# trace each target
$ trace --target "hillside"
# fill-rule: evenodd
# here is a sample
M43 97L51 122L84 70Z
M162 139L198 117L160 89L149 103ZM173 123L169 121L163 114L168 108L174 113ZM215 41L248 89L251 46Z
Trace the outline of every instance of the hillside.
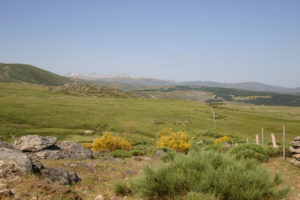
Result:
M187 91L200 91L209 93L215 96L206 101L208 102L218 102L223 101L240 102L253 104L258 105L262 105L285 106L300 106L300 95L286 94L277 93L271 92L266 92L252 91L237 89L230 88L214 87L202 87L180 86L176 86L174 87L169 87L149 89L139 90L141 92L148 93L153 95L153 93L159 94L160 93L169 93L180 92L184 96Z
M21 64L10 64L0 63L0 82L7 82L28 83L37 84L41 85L56 86L62 85L71 81L70 79L50 72L31 65Z
M128 98L137 97L137 95L135 95L130 92L124 91L119 89L108 87L96 85L91 85L75 81L75 82L70 83L66 83L65 85L57 87L51 88L52 91L58 92L63 94L79 96L102 97L115 97Z
M180 85L191 86L213 87L229 88L246 90L253 91L264 91L268 92L287 93L297 93L297 89L283 87L270 85L256 82L250 82L230 83L224 83L205 81L193 81L195 82L189 81L191 82L184 82L180 83Z

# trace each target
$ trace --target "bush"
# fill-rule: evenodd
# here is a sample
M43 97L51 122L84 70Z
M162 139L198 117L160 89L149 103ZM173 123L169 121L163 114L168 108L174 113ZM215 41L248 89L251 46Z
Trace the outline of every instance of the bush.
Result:
M218 200L218 198L216 198L214 194L205 194L197 192L190 192L188 193L187 194L187 200Z
M130 189L129 189L124 181L119 181L121 180L117 181L116 181L113 186L113 190L116 195L119 196L124 196L130 193L131 192Z
M165 162L169 162L174 160L177 154L177 153L173 151L169 151L167 152L160 157L160 159L164 161Z
M185 152L189 150L191 148L192 144L190 144L186 133L180 131L176 133L172 132L169 131L172 129L168 129L168 130L158 134L161 135L162 135L159 140L158 145L161 147L168 147L176 150L180 152ZM163 135L163 134L167 134L168 135Z
M91 150L92 148L92 143L82 143L81 145L85 148Z
M208 146L203 149L206 151L213 151L221 153L225 153L232 148L230 146L226 146L218 144L219 145L214 145Z
M93 143L92 144L92 150L105 151L126 150L130 150L131 148L131 144L123 138L119 136L112 136L112 133L110 132L108 133L104 133L102 137L94 139Z
M241 158L250 159L254 159L261 162L268 161L269 159L269 154L267 150L261 146L256 144L242 144L237 146L230 151L230 154L234 155L236 159L243 159Z
M283 155L283 147L281 146L277 147L279 148L274 148L271 146L267 146L268 152L269 157L279 157ZM290 152L289 147L285 147L285 151L286 157L292 157L292 153Z
M228 154L221 154L209 151L191 151L188 155L178 154L173 161L154 169L149 166L144 167L144 174L132 181L132 188L147 199L157 200L192 199L206 195L211 199L230 200L236 200L241 199L246 200L269 199L283 199L286 195L289 189L279 189L278 182L271 178L267 170L259 165L255 160L237 160L232 156Z
M130 151L133 156L139 156L144 155L148 152L138 149L134 149Z
M117 158L128 158L132 157L132 153L131 151L117 150L112 152L111 151L110 156Z
M232 141L231 137L225 136L224 136L220 138L215 140L214 142L214 146L215 145L222 143L226 143Z

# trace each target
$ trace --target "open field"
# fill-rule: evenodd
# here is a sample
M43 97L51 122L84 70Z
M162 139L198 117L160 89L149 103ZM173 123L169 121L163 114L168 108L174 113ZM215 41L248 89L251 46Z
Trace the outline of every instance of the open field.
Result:
M60 140L65 139L69 139L79 141L91 141L92 137L81 136L82 131L86 129L96 130L99 133L110 130L111 131L126 136L143 137L150 140L155 138L155 134L160 130L166 127L170 127L176 130L184 130L192 137L201 137L208 132L212 132L213 122L211 111L211 107L206 104L191 101L160 99L132 98L100 98L71 96L50 92L47 87L22 84L0 83L0 121L1 139L8 141L14 136L18 136L30 134L51 135L58 137ZM263 126L266 134L275 133L279 141L282 130L282 124L286 125L287 135L287 142L289 141L300 133L300 107L294 107L262 106L257 106L245 104L230 104L215 107L217 123L217 133L224 135L229 135L238 137L241 141L245 141L246 137L253 141L256 133L260 133ZM267 134L265 140L270 140Z

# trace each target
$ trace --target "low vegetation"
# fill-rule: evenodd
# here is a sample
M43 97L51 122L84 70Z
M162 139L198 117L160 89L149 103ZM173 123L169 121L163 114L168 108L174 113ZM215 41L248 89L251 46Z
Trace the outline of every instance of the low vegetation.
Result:
M106 132L105 134L104 132L102 136L103 137L94 139L93 143L92 144L92 150L97 151L107 151L124 150L129 150L131 149L131 145L127 140L122 137L118 136L113 136L111 132Z
M233 148L230 152L231 155L234 155L235 158L239 160L242 159L254 159L261 162L265 162L269 160L269 155L268 150L267 150L260 145L254 144L242 144Z
M147 167L144 168L144 174L140 177L133 180L132 183L133 190L148 199L159 200L184 199L188 198L191 199L199 197L207 196L211 199L230 200L243 199L247 200L262 199L280 199L284 198L289 190L288 188L280 189L278 186L280 183L277 176L272 178L267 171L256 162L250 159L245 159L237 160L228 154L222 154L210 151L192 151L187 155L177 155L175 159L167 164L157 168Z
M165 129L159 132L159 136L158 146L163 147L167 147L175 150L181 152L185 152L189 150L191 148L192 144L190 143L186 132L179 131L177 132L173 132L172 129Z

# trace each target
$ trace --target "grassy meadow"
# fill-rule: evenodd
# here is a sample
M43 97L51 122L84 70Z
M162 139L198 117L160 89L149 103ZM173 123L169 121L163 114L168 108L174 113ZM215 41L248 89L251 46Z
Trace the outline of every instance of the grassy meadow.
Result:
M193 101L162 99L134 98L104 98L73 96L52 92L46 87L27 84L4 83L0 83L0 138L4 140L9 141L16 137L29 134L52 135L58 137L59 140L73 140L79 142L89 142L95 137L99 136L100 132L108 131L128 137L141 138L144 140L154 141L156 133L160 130L166 127L171 127L176 131L181 130L186 131L190 137L198 139L204 138L212 135L213 124L213 120L210 106L204 103ZM240 141L245 141L247 137L254 142L255 134L260 133L263 126L265 129L265 140L272 141L268 133L276 133L278 142L281 140L282 126L285 123L287 132L287 142L289 141L300 133L300 107L261 106L242 104L228 104L219 106L213 108L216 114L216 125L218 134L238 137ZM82 136L82 132L86 129L94 130L98 133L94 136Z

